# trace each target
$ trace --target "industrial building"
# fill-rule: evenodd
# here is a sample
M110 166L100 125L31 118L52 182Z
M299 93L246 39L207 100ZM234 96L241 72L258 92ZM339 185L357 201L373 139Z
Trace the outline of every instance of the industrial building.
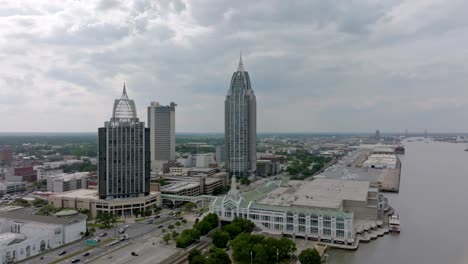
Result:
M86 232L86 215L80 214L76 211L70 210L63 211L58 213L53 216L46 216L34 215L31 209L27 208L7 208L0 211L0 263L10 263L19 261L33 256L50 249L56 248L81 239L82 233Z
M327 242L352 246L356 244L359 230L367 230L376 229L382 226L385 211L390 209L386 198L375 188L370 188L370 182L322 179L316 179L312 181L290 181L286 178L281 178L276 181L269 181L264 184L255 187L252 191L241 193L236 189L236 181L233 176L230 190L228 194L213 201L210 206L210 212L217 214L222 221L232 221L235 217L239 217L252 220L263 232L275 235L281 235L298 236Z

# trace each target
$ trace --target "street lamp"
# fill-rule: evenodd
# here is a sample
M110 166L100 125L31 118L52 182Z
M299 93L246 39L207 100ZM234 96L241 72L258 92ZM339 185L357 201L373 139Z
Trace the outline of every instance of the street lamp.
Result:
M251 260L251 264L253 263L252 254L252 250L250 253Z

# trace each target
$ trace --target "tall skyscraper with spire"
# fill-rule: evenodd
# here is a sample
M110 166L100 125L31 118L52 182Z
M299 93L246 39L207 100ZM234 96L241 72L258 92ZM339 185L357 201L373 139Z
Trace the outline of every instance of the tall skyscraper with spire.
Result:
M122 96L114 102L112 118L104 123L104 127L99 128L98 133L98 163L99 199L128 198L144 196L149 194L150 190L150 137L149 128L145 128L144 122L140 122L138 118L134 101L128 98L125 85L124 83Z
M240 55L239 63L237 71L233 73L231 80L230 87L225 100L225 138L226 164L229 174L238 177L246 177L254 173L256 169L256 97L251 87L251 81L248 73L244 68L242 60L242 55Z

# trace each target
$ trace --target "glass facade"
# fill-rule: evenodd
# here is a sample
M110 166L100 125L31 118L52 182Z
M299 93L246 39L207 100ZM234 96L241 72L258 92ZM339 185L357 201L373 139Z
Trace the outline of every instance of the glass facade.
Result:
M99 197L102 199L127 198L144 196L149 194L150 172L150 166L149 129L145 127L144 122L140 122L136 116L135 106L133 100L128 99L125 89L121 98L114 103L114 111L113 116L110 121L105 122L105 127L99 128L98 133L98 167L99 189Z
M243 68L241 59L238 70L233 75L231 81L230 88L226 97L225 104L225 137L226 165L230 174L241 177L250 175L255 172L256 168L256 98L251 86L249 74Z

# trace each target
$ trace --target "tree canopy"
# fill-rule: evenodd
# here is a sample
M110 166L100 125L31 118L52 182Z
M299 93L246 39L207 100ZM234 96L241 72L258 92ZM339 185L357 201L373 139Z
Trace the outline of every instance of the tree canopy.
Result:
M278 256L279 261L286 258L296 251L296 247L294 242L286 238L277 239L260 235L253 235L245 233L240 233L235 239L230 242L233 252L233 259L237 262L244 262L246 263L250 261L251 253L252 252L253 263L265 264L275 263Z
M112 227L115 222L116 224L117 219L118 218L114 215L110 213L106 212L101 212L97 214L96 219L96 223L97 223L101 224L104 228L108 228Z
M226 248L228 243L230 239L230 236L228 232L220 230L216 230L211 237L212 238L212 242L216 247L221 248Z
M298 257L301 264L321 264L321 258L319 254L316 249L305 249L300 253L299 257Z
M177 239L176 242L176 246L180 248L185 248L192 244L197 240L199 239L201 235L199 230L195 229L187 229L183 231Z

